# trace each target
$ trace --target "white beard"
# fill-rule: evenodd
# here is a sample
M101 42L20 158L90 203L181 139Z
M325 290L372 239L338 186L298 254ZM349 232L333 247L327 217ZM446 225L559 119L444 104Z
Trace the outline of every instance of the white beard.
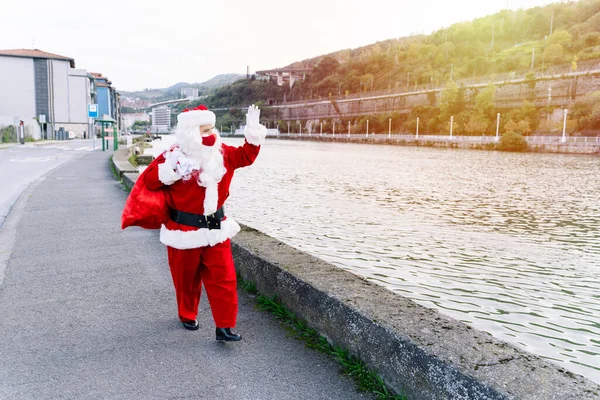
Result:
M176 139L177 144L187 160L180 160L181 164L186 166L182 174L182 179L187 180L191 179L193 175L197 176L198 184L206 188L204 203L205 214L212 214L217 210L218 194L218 184L222 178L226 171L224 164L223 155L221 149L221 139L217 132L213 131L217 136L216 143L212 146L207 146L203 145L198 126L193 127L177 127L175 131Z
M221 153L221 138L217 132L212 130L217 136L217 140L213 146L203 146L198 126L194 127L177 127L175 130L175 138L179 148L185 157L184 160L179 159L181 166L183 166L182 177L183 180L189 180L195 175L199 185L206 188L204 199L204 215L212 214L217 211L219 199L219 183L225 174L226 170L223 161L223 153Z
M198 170L200 173L200 184L203 186L210 181L219 182L226 171L225 171L221 146L222 142L220 137L216 131L214 131L217 136L216 143L212 146L204 146L202 142L198 127L177 127L175 130L176 143L180 149L193 166L192 170ZM183 177L189 179L190 176Z

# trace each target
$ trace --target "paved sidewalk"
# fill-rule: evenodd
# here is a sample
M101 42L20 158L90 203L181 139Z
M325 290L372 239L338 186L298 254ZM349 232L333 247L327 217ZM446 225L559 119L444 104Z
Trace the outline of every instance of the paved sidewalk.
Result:
M336 363L287 336L286 331L270 315L257 311L250 296L240 291L240 309L237 330L245 337L240 343L220 343L215 341L213 321L204 294L199 317L201 328L196 332L184 330L178 321L174 293L168 269L165 247L158 241L158 232L134 228L120 230L120 215L127 194L110 174L107 153L93 152L64 164L33 184L21 195L0 231L0 399L168 399L179 398L202 399L355 399L372 397L357 393L353 381L340 375Z

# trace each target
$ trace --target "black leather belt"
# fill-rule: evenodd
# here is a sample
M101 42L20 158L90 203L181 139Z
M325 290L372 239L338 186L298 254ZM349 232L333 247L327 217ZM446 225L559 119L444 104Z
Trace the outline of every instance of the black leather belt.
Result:
M215 213L208 215L189 213L173 209L170 209L170 218L175 222L181 224L199 228L208 228L209 230L216 229L220 229L221 225L221 220L225 217L223 208L221 206Z

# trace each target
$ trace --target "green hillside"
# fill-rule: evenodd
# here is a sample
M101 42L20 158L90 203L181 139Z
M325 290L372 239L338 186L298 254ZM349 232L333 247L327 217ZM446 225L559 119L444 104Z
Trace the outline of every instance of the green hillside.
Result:
M454 82L472 78L491 79L502 74L521 74L540 75L559 67L563 70L578 70L581 64L600 59L600 0L582 0L577 2L566 2L516 11L507 10L469 22L459 23L426 36L417 36L388 40L355 49L348 49L297 62L291 66L313 67L313 71L305 81L297 81L292 88L278 86L273 82L261 82L253 80L243 80L217 90L205 100L209 107L236 107L258 102L269 104L295 100L324 99L361 93L398 90L425 85L432 87L446 87L446 98L455 99L455 103L437 104L433 97L430 108L419 111L426 130L440 130L449 112L459 120L458 129L470 126L472 131L491 130L494 115L494 87L489 87L471 100L473 104L466 104L464 95ZM523 123L519 129L525 132L537 129L539 116L532 114L530 105L524 104L524 110L514 111L514 119L528 119L527 128ZM227 123L239 121L236 115L224 115ZM583 129L599 125L589 122Z
M246 76L239 74L221 74L201 83L194 83L180 82L166 88L154 89L145 89L141 91L135 91L131 92L125 91L120 91L121 95L132 98L138 98L156 101L155 102L176 99L180 98L180 89L186 87L199 88L199 95L204 95L212 93L217 88L229 85Z
M299 64L315 68L309 80L298 84L290 94L295 99L321 95L366 92L432 83L439 86L450 80L529 71L533 63L533 71L541 72L555 66L569 64L576 68L578 62L600 58L600 0L583 0L578 2L557 3L542 7L513 11L507 10L469 22L456 24L427 36L389 40L352 50L346 50L304 61Z

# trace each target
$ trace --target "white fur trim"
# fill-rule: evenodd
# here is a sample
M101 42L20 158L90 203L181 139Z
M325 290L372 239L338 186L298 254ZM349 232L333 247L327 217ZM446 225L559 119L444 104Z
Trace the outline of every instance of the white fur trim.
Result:
M209 215L214 213L217 211L218 201L218 183L213 180L205 185L205 194L203 206L205 215Z
M266 126L258 124L258 126L254 126L250 127L246 125L244 131L244 135L248 143L256 146L260 146L264 143L267 132Z
M212 111L206 110L192 110L180 113L177 117L178 125L185 126L193 126L210 125L214 125L216 121L216 116Z
M172 169L169 162L165 162L158 166L158 178L163 184L168 185L172 184L181 178L180 174Z
M215 245L223 242L231 238L240 231L240 227L238 223L230 218L221 222L221 229L215 229L211 230L203 228L193 231L189 231L171 230L167 229L165 225L162 225L160 233L160 241L166 245L181 250L196 248Z

